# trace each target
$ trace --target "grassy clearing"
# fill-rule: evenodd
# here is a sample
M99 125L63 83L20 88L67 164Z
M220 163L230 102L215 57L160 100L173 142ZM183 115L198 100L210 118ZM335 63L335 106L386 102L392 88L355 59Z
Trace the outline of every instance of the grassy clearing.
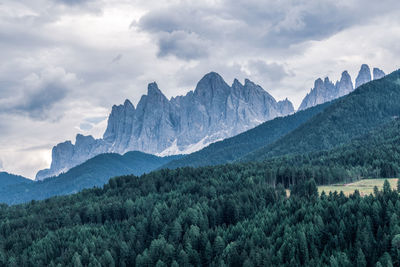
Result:
M349 184L335 184L327 186L319 186L318 189L320 195L323 190L326 194L330 194L328 193L331 192L337 191L338 193L342 190L345 195L353 194L356 189L358 189L361 195L368 195L373 192L374 185L375 186L376 186L380 189L382 189L385 179L365 179ZM393 189L397 188L397 178L391 178L386 180L390 181L391 187Z

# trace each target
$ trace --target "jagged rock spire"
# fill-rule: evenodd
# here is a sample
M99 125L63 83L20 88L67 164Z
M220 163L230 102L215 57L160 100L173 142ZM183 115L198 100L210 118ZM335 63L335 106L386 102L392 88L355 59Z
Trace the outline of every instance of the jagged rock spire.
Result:
M361 68L356 79L355 88L357 88L362 85L366 83L371 81L371 72L369 66L366 64L362 64Z

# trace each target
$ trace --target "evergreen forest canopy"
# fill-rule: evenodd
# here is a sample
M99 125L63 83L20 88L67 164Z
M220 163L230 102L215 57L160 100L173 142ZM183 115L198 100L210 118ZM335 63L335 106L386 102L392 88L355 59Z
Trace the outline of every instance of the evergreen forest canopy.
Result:
M5 205L0 206L0 265L15 266L301 266L398 266L400 257L400 198L398 192L391 189L389 183L385 183L383 191L375 191L374 195L362 197L357 192L349 197L337 193L319 196L315 181L311 179L293 186L291 196L287 199L285 190L281 184L274 187L266 177L264 170L255 168L253 164L244 164L156 171L139 177L128 176L111 179L104 188L90 189L74 195L53 198L37 202L9 207Z

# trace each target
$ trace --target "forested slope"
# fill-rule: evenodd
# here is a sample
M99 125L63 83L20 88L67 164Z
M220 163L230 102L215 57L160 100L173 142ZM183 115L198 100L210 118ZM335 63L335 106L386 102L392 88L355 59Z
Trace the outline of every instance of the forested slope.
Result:
M30 183L33 181L29 179L18 175L14 175L6 172L0 172L0 188L17 184L22 183Z
M245 164L157 171L140 177L129 176L113 179L102 189L90 189L74 195L59 197L17 206L0 206L0 265L17 266L124 266L350 266L375 266L378 262L383 266L398 266L400 254L400 196L385 184L384 191L363 198L357 193L349 198L336 194L318 197L316 185L312 180L296 185L289 199L281 186L271 186L263 171Z
M266 174L266 178L274 180L273 184L280 183L287 187L310 178L314 178L318 184L327 184L349 182L365 178L383 178L398 177L400 174L400 119L395 119L390 122L372 131L367 134L353 140L348 144L340 146L331 150L313 152L297 155L289 155L268 159L259 163L247 163L256 166L265 166Z
M273 143L250 153L242 158L241 161L247 161L260 160L276 156L290 154L300 154L311 151L316 151L330 149L341 144L347 143L351 140L364 134L386 123L400 115L400 71L396 71L381 79L370 82L361 86L348 95L341 98L336 101L322 112L318 114L285 136Z
M67 172L52 178L30 183L21 183L10 186L4 188L0 188L0 203L16 204L33 200L38 200L47 198L52 196L69 194L78 192L83 189L87 188L91 188L95 186L101 186L108 182L111 177L130 174L139 175L149 172L172 160L181 156L160 157L136 151L132 151L122 155L110 153L99 155L71 169Z

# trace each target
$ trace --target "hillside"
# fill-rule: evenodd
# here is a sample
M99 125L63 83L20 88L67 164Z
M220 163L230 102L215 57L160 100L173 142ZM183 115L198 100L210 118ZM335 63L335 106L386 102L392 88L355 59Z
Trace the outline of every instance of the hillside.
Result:
M400 235L398 222L400 195L386 184L381 192L364 198L356 193L348 198L341 194L322 195L318 197L316 183L311 180L293 190L289 199L281 186L274 187L265 176L265 172L248 164L157 171L140 177L128 176L112 179L104 188L89 189L74 195L53 198L43 201L8 207L0 205L0 265L21 266L203 266L356 266L370 266L365 264L381 266L399 266Z
M271 144L252 152L240 159L242 161L247 161L260 160L276 156L290 154L299 154L312 151L316 151L330 149L341 144L347 143L351 140L368 132L386 123L400 115L400 71L396 71L381 79L364 84L348 95L339 99L320 113L290 133Z
M10 174L6 172L0 172L0 188L21 183L30 183L33 181L29 179L18 175L16 175Z
M20 184L16 184L11 187L0 189L0 202L11 204L22 203L27 201L44 199L53 196L70 194L78 192L86 188L90 188L104 185L112 177L129 174L138 175L149 172L157 168L171 160L179 158L181 156L160 157L135 151L122 155L110 153L99 155L71 169L67 172L59 175L55 177L31 183Z
M334 183L347 183L367 178L381 178L398 177L400 174L400 134L400 119L396 119L360 137L353 140L348 144L342 145L330 150L306 153L299 155L287 155L268 159L258 164L255 162L245 164L252 164L257 168L264 168L266 173L266 179L270 179L272 184L282 184L287 188L309 178L314 178L318 184L327 185Z
M199 151L192 153L181 158L170 162L161 167L171 169L179 167L188 166L196 167L222 164L232 162L240 158L250 152L263 146L270 144L298 127L317 114L321 112L333 102L328 102L288 116L276 118L238 135L212 144Z

